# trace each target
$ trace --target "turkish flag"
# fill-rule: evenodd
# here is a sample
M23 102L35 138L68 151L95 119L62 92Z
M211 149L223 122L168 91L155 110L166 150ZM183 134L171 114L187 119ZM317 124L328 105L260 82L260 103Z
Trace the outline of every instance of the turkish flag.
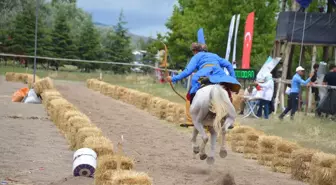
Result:
M249 69L250 67L250 58L252 46L253 31L254 25L254 12L251 12L247 17L245 27L244 42L242 60L242 69Z

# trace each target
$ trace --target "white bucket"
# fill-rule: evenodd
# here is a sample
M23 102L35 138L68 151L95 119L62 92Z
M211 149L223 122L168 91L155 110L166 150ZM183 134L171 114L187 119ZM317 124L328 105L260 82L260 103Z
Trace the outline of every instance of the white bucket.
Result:
M81 148L74 153L73 158L73 175L76 176L80 176L93 177L97 163L97 156L96 152L89 148Z

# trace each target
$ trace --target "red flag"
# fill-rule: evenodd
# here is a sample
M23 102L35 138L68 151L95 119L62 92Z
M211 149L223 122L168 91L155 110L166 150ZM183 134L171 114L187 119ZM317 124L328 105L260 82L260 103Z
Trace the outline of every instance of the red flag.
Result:
M242 59L242 69L249 69L250 67L250 58L252 46L253 31L254 23L254 12L251 12L247 17L245 26L244 43Z

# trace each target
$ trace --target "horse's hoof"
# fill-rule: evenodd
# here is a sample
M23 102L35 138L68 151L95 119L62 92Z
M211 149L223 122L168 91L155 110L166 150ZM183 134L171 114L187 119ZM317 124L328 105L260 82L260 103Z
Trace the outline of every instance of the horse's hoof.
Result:
M197 147L193 147L193 152L194 154L198 154L200 151L200 150L199 146L195 146Z
M227 157L227 150L225 149L221 149L219 154L221 158L223 158Z
M208 157L207 160L207 164L209 165L213 165L215 161L214 157Z
M200 160L205 160L207 158L207 154L201 154L200 156Z

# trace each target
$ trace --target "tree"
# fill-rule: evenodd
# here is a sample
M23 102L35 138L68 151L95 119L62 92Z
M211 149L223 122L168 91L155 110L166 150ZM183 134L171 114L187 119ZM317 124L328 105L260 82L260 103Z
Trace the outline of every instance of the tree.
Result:
M115 26L114 27L114 31L111 30L107 35L107 38L108 42L106 48L105 55L106 59L114 62L129 63L131 62L133 57L131 52L130 43L130 38L127 34L128 30L125 27L127 23L124 19L123 11L121 11L119 16L117 25ZM123 73L128 71L129 67L125 66L113 65L114 66L109 66L109 69L111 69L116 73Z
M9 45L9 51L17 54L34 55L35 37L35 18L36 20L35 11L35 3L25 3L23 11L17 14L14 21L14 28L13 32L9 36L10 40L5 43ZM37 55L50 55L50 38L49 31L45 24L44 16L41 16L38 20L38 25L37 36L38 34L37 43L38 41L37 50ZM41 10L43 10L44 4L41 4ZM42 11L41 13L42 15L47 12ZM27 67L27 62L26 65Z
M201 0L179 0L179 6L175 6L172 15L166 24L167 27L170 31L168 35L168 42L174 65L181 64L185 65L192 54L189 49L191 43L197 41L197 31L200 27L204 28L206 40L209 50L210 51L218 54L223 57L225 56L225 51L228 32L228 25L230 24L231 18L234 14L241 14L240 27L237 43L242 43L237 45L237 58L242 57L242 47L245 21L247 14L255 10L255 20L253 44L251 59L251 66L256 67L261 66L270 52L272 47L275 33L276 19L276 14L278 11L279 1L275 0L246 0L242 1L226 0L211 0L207 1Z
M92 21L92 17L90 19L85 21L83 28L81 31L79 41L80 45L79 46L79 55L80 59L87 60L96 60L100 59L101 55L101 50L100 43L99 34L94 25ZM80 68L84 68L86 72L90 70L90 69L94 69L98 68L99 64L89 63L84 63L79 65Z
M52 33L53 53L54 56L56 57L73 59L77 58L77 49L75 43L74 45L73 39L70 34L70 28L66 15L59 13L56 18L55 22L55 26Z

